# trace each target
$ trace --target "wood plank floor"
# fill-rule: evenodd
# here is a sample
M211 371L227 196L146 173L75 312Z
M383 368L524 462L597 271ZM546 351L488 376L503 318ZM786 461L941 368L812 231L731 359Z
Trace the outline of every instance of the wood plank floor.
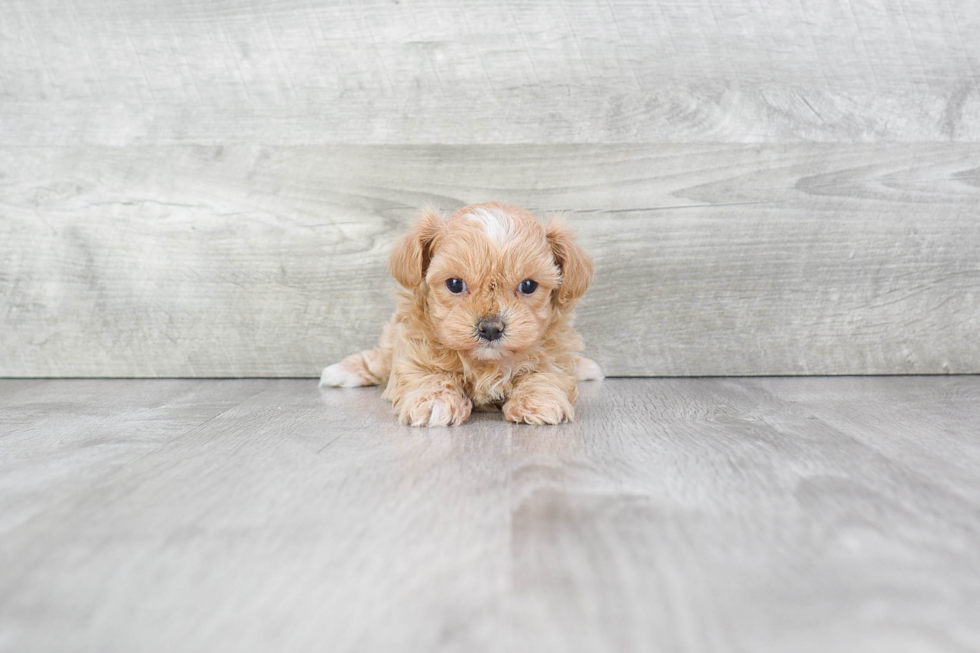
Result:
M0 652L245 651L693 651L980 651L980 377L618 379L583 385L577 424L543 428L509 425L496 414L480 414L460 429L417 430L396 426L377 389L320 391L313 380L0 380Z

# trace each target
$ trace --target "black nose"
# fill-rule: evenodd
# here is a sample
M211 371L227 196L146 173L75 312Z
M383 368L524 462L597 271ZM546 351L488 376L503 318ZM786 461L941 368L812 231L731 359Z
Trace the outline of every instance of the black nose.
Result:
M477 326L477 330L479 337L489 342L495 341L502 336L504 329L504 324L502 320L498 319L482 319Z

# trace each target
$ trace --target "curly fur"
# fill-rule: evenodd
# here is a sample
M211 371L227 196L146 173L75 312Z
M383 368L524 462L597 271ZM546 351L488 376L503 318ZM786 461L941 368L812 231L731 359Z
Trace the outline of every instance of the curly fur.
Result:
M349 387L385 384L384 396L391 401L401 423L416 426L443 426L463 424L473 409L501 409L507 420L532 424L555 424L573 419L577 396L576 381L602 378L597 364L581 357L582 341L571 325L575 306L592 282L594 262L559 220L542 225L533 214L516 206L488 203L464 207L445 219L432 209L423 211L411 232L400 239L392 252L388 267L400 286L398 306L376 348L352 355L324 369L320 385ZM489 341L478 336L477 323L491 317L505 326L499 340ZM460 278L467 284L464 293L454 294L446 288L447 279ZM532 294L521 293L518 286L527 278L539 284Z

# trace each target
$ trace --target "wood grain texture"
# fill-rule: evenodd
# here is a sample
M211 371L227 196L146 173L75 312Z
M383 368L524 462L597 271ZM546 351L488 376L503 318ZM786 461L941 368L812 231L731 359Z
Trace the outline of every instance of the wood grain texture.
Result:
M426 202L448 209L477 200L507 200L541 210L565 209L598 259L601 273L581 317L582 331L607 373L627 375L839 374L979 372L980 202L980 4L967 0L773 4L755 0L542 2L263 0L164 4L137 0L11 0L0 8L0 376L314 376L320 367L372 342L392 307L383 293L385 252L416 208Z
M767 3L754 0L537 2L424 0L417 2L371 2L239 0L217 3L155 3L142 0L11 0L0 5L0 125L3 145L36 145L254 142L269 145L324 143L482 143L789 142L924 141L977 142L980 138L980 7L972 0L888 0L866 3Z
M12 148L0 151L0 168L5 171L0 201L0 376L316 376L320 367L373 344L393 307L385 265L388 250L418 207L427 202L448 210L473 201L503 200L544 212L564 209L598 264L598 275L578 319L589 351L611 375L713 375L965 373L980 372L980 171L977 145L675 145L648 146L346 146L270 147Z
M959 652L980 648L980 450L976 448L980 377L614 380L583 384L576 424L539 428L507 424L496 414L478 414L464 428L420 430L397 426L377 389L318 391L313 381L10 381L1 385L0 456L0 487L0 651L302 651L365 652L399 650L444 652L522 650L599 653L644 651Z
M39 515L72 500L79 486L121 469L164 443L188 433L265 388L258 381L226 380L195 386L179 381L164 381L152 384L135 384L128 382L79 381L70 385L70 393L66 394L66 387L50 381L6 380L0 388L0 434L5 462L0 468L0 486L3 496L3 515L0 519L0 539ZM63 465L66 460L74 461L74 466Z

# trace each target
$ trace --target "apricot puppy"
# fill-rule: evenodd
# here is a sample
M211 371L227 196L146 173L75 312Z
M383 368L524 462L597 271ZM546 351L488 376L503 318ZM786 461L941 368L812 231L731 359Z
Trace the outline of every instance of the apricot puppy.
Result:
M400 286L398 307L376 348L352 355L324 369L319 385L346 387L386 384L384 396L391 401L401 423L414 426L460 425L476 409L501 409L507 420L531 424L556 424L573 419L577 396L576 381L603 378L597 364L581 356L582 340L572 327L573 308L592 282L595 266L587 253L576 244L570 231L557 220L543 226L533 214L516 206L488 203L463 207L446 219L430 209L422 212L412 231L398 241L389 259L389 269Z

